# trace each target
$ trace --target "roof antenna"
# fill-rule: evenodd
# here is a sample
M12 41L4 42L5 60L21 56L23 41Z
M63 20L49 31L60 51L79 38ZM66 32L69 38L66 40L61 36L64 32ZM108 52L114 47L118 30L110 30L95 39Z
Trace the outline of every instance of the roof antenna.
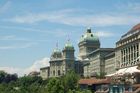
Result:
M58 40L56 43L56 47L58 50Z
M70 38L68 33L67 38L67 42L70 42Z
M68 41L70 41L70 38L68 33Z

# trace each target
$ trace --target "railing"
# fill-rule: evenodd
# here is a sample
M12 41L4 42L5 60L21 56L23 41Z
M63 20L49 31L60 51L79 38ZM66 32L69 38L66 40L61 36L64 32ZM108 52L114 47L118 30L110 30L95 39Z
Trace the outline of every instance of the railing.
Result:
M104 89L106 90L98 90L94 93L108 93L109 91L109 89Z
M137 88L131 92L127 91L123 92L126 93L140 93L140 88ZM94 93L109 93L109 89L105 90L98 90Z
M133 93L140 93L140 88L139 88Z

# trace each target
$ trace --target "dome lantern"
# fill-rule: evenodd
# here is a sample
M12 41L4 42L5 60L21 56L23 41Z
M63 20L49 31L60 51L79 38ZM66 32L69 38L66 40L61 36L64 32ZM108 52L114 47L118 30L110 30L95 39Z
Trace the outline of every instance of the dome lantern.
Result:
M62 51L58 48L58 44L56 44L56 48L54 49L52 53L51 58L52 59L62 58Z
M78 43L86 41L93 42L99 42L99 38L98 38L96 34L95 36L95 34L91 32L91 28L88 28L85 34L81 36L83 37L80 38L80 42Z
M69 50L74 50L74 47L70 41L71 40L68 40L65 45L64 49Z

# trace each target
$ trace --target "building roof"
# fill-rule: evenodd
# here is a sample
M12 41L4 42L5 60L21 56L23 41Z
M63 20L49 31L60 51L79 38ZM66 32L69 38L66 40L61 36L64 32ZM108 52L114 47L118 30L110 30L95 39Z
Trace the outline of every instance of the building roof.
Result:
M79 80L79 84L91 85L96 84L109 84L110 82L110 80L108 79L101 79L91 78L89 79L81 79Z
M60 49L56 48L53 50L53 52L51 56L51 60L54 59L62 58L62 53Z
M127 32L127 33L120 37L122 38L116 43L120 43L119 42L128 38L134 36L139 33L140 33L140 23L138 24L133 27L132 28L132 29Z
M61 53L61 50L57 48L56 47L53 51L53 53Z
M70 41L68 40L65 45L64 49L70 50L74 50L74 47Z
M128 32L133 32L139 30L140 30L140 23L136 25Z
M47 67L43 67L39 69L42 70L43 70L51 68L48 66Z
M41 72L33 71L29 73L28 76L38 76L40 73Z
M127 74L128 73L132 74L133 73L140 73L140 69L139 71L138 66L132 66L134 67L129 67L120 69L114 73L109 75L105 75L108 76L121 75Z
M94 54L100 51L114 51L115 48L99 48L95 50L88 54L89 55Z
M108 54L108 55L105 56L105 58L108 58L112 56L115 56L115 51L113 51L113 52Z
M80 42L86 41L95 42L99 42L99 38L94 34L91 32L91 28L88 28L85 34L81 36L83 37L80 38Z

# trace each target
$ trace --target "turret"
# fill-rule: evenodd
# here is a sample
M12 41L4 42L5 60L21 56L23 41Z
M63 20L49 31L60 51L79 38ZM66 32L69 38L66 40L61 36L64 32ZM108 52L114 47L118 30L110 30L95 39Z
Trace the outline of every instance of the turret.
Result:
M65 67L65 71L72 70L74 70L74 60L75 62L74 51L75 51L73 46L69 40L68 41L65 45L63 51L63 56Z
M63 51L63 58L66 59L74 59L74 51L75 51L73 46L69 40L65 45Z

